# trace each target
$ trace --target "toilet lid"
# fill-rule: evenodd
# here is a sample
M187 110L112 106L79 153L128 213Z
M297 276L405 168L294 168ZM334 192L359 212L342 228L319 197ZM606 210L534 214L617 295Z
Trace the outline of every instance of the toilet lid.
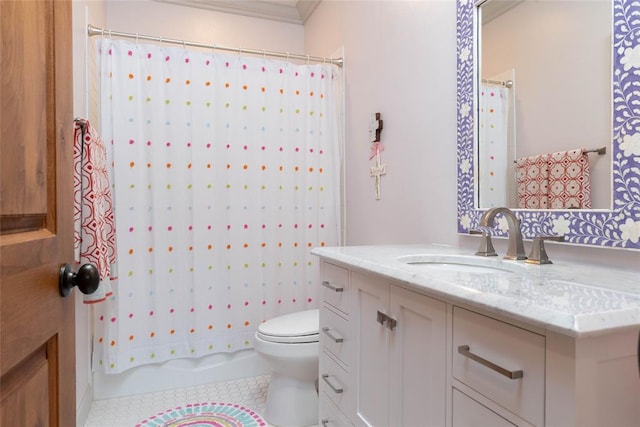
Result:
M296 343L315 342L319 340L319 309L313 309L304 311L296 312L276 317L261 324L258 329L258 336L265 341L285 343Z

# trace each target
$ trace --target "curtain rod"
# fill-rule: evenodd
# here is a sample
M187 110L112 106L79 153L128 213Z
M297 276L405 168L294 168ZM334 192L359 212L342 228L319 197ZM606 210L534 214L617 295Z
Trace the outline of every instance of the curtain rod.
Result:
M331 58L321 57L299 54L291 54L287 52L281 52L262 50L239 48L216 45L169 38L110 30L105 29L91 25L87 25L87 31L89 36L94 36L98 35L102 36L126 38L141 40L148 40L162 43L175 44L186 46L209 49L236 52L240 54L248 54L274 57L299 60L333 64L342 67L343 65L343 58Z
M482 83L497 85L506 87L507 88L511 88L513 85L513 81L511 80L502 81L486 79L482 79Z

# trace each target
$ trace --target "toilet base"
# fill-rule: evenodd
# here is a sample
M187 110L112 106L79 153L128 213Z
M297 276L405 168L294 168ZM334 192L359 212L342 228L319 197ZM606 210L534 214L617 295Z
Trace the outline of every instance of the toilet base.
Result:
M318 421L318 394L315 381L303 381L293 378L280 375L274 372L271 377L268 389L266 407L264 417L268 423L272 424L279 427L301 427L317 425Z

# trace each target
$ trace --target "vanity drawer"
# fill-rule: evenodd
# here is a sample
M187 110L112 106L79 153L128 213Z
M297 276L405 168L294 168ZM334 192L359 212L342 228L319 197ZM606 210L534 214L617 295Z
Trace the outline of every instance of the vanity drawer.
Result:
M321 284L322 299L326 302L345 314L348 314L348 299L349 273L347 269L325 262L322 264L321 279L322 277Z
M332 354L338 362L340 362L348 370L349 354L348 352L351 345L348 335L348 324L346 320L325 305L320 311L320 343L322 348Z
M455 388L453 390L453 406L452 427L484 426L499 427L514 427L515 425Z
M351 424L341 412L330 400L326 395L321 393L319 401L319 420L320 422L319 427L338 427L351 426Z
M343 413L349 413L349 374L335 361L332 358L327 352L322 351L320 355L319 368L320 375L319 382L319 390L320 394L325 394Z
M540 335L500 321L454 306L453 317L453 377L496 403L535 425L544 425L545 337Z

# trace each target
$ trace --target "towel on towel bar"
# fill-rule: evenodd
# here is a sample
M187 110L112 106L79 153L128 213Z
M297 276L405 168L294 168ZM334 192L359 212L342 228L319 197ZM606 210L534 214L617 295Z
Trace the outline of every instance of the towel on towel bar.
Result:
M112 294L111 281L117 279L116 264L115 227L111 189L108 173L106 149L100 136L86 119L79 118L74 121L74 255L75 261L81 264L90 263L96 267L100 275L100 284L97 290L92 294L84 296L84 303L94 303L102 301Z
M550 154L548 159L549 169L549 207L552 209L568 209L572 208L587 209L591 208L589 159L585 148L567 151L563 151Z
M589 159L585 148L521 158L516 161L516 172L518 207L530 209L570 209L575 208L586 209L591 208Z
M517 197L518 203L518 208L531 209L548 209L548 170L547 155L538 155L517 159L516 164Z

